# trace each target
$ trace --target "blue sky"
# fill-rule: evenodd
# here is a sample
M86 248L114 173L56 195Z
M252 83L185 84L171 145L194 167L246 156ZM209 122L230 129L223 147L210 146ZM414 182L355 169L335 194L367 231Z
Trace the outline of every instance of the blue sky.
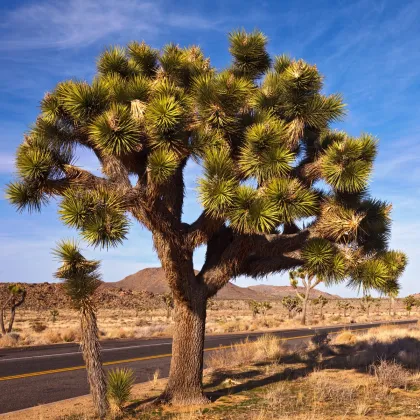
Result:
M338 126L353 135L368 131L380 139L379 154L371 184L372 195L393 203L393 225L391 247L403 250L409 255L410 264L402 280L402 295L420 291L417 275L420 271L420 250L418 246L420 195L420 24L420 3L416 1L286 1L214 0L210 2L190 1L91 0L0 2L0 179L1 189L13 176L14 151L37 114L39 101L60 80L71 78L90 80L95 70L95 58L108 44L124 44L131 40L143 40L158 48L171 41L183 46L199 44L215 66L221 69L229 64L227 33L235 28L260 29L269 37L269 49L272 54L286 53L316 64L325 77L325 92L342 92L348 108L348 116ZM0 282L7 281L39 282L50 281L57 264L51 256L51 249L57 240L77 235L59 223L54 202L39 214L19 214L5 201L3 191L0 198ZM87 255L102 259L104 279L112 282L145 267L160 265L152 248L150 233L134 224L127 240L120 248L104 251L87 249ZM198 168L190 164L187 175L186 221L191 220L201 211L194 191ZM90 154L83 153L77 164L96 170L98 165ZM273 275L265 281L271 284L288 284L287 276ZM330 290L343 296L355 295L353 291L337 286ZM194 261L198 268L203 261L204 249L198 249ZM255 284L253 279L236 280L241 286Z

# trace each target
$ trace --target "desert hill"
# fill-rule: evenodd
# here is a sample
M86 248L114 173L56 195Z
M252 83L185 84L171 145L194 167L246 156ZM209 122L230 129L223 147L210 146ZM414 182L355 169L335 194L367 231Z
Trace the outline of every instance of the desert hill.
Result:
M145 268L117 282L103 282L95 293L94 299L98 307L105 309L129 308L133 309L141 307L164 307L161 295L170 291L161 268ZM24 283L27 292L27 296L22 308L36 310L68 308L72 305L66 294L61 283ZM218 292L215 299L224 300L278 300L287 295L295 296L295 290L290 286L259 285L248 287L240 287L230 282ZM7 295L7 283L0 283L0 302L5 302ZM315 290L310 297L322 295L330 299L338 299L338 296Z
M104 309L115 309L126 308L131 309L153 307L164 307L161 297L144 291L118 290L120 289L99 287L94 294L94 300L98 307ZM61 283L21 283L25 288L27 292L26 298L21 309L37 310L62 309L71 307L71 302L65 292ZM0 283L0 302L5 302L8 295L7 288L9 283Z
M109 287L126 290L149 292L155 294L163 294L169 292L169 287L165 279L164 273L162 268L146 268L126 277L118 282L109 282L103 283L103 287ZM218 293L216 299L237 300L263 300L267 298L258 292L250 289L237 286L230 282L222 289Z
M118 282L108 282L103 284L104 287L111 287L126 290L143 291L155 294L161 294L169 292L169 288L166 282L162 268L146 268L126 277ZM240 287L230 282L216 294L216 299L227 300L261 300L280 299L288 295L295 295L295 290L290 286L281 286L259 285L248 287ZM340 297L314 289L311 294L311 297L316 297L322 295L330 299L335 299ZM303 291L303 288L298 288L299 291Z
M249 286L248 289L255 291L269 298L274 299L280 299L284 297L284 296L293 295L297 292L292 286L283 286L263 285ZM330 299L340 299L340 296L331 294L315 289L313 289L310 294L310 298L316 298L320 296ZM297 291L303 294L306 290L302 287L297 287Z

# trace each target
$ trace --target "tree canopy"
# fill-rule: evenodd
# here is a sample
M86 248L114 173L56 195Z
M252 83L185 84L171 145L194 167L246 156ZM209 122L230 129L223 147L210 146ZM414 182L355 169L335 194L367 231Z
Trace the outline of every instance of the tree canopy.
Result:
M59 214L64 223L79 230L83 239L93 246L106 247L122 244L130 228L130 217L151 231L155 248L174 296L175 306L185 308L174 319L185 328L174 335L174 355L168 388L184 386L183 399L195 380L187 376L185 370L176 368L202 349L203 324L205 320L205 302L232 278L242 275L260 277L302 266L328 283L348 279L349 285L366 289L396 285L397 254L388 252L391 205L370 196L368 184L377 150L377 139L365 132L356 138L334 128L334 124L345 116L345 106L340 94L324 94L322 75L315 65L283 55L272 57L267 52L267 38L259 31L248 33L240 29L229 34L230 65L225 69L216 69L197 45L184 48L169 43L159 52L143 42L131 42L125 47L113 46L104 51L97 60L97 72L92 81L70 80L60 83L41 100L41 113L17 150L16 164L19 178L8 186L8 199L19 210L38 211L54 197L59 198ZM198 196L204 211L193 223L182 220L185 193L184 172L189 159L201 165L202 174L198 180ZM92 150L100 163L102 175L97 175L77 165L76 154L80 147ZM207 245L205 261L198 274L194 272L192 254L200 245ZM180 342L202 343L191 349ZM196 322L194 329L187 322ZM194 317L200 313L200 322Z

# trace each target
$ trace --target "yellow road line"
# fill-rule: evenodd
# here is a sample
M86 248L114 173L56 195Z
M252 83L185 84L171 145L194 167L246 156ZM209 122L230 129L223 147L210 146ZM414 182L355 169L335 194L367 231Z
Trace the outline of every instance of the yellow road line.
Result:
M78 366L35 372L9 376L0 377L0 381L4 381L38 376L57 373L79 370L85 369L84 365ZM163 358L172 356L170 354L159 355L149 356L106 362L103 363L104 366L149 360ZM298 339L313 337L317 331L315 329L313 334L294 337L279 338L283 341L288 341ZM233 345L226 345L222 346L204 349L204 351L211 351L229 348ZM352 329L349 331L359 331L368 330L375 327L369 327L371 328ZM344 328L338 331L330 332L327 334L336 334L340 332L346 328Z

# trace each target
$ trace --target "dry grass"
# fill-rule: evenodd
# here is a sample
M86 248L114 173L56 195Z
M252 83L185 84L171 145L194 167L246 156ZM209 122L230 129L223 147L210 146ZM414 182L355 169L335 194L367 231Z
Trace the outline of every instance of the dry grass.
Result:
M347 330L338 335L343 344L331 342L330 355L318 363L311 353L321 350L311 346L300 350L301 355L306 353L306 358L294 357L294 350L285 346L278 338L267 335L254 342L246 341L230 348L211 352L208 356L212 370L207 370L204 380L206 390L215 402L208 406L179 408L168 405L156 408L134 402L124 419L168 419L189 420L195 419L218 420L252 420L291 419L296 420L323 419L360 419L365 417L375 419L390 418L409 419L419 417L418 401L420 394L418 369L420 365L409 367L400 365L398 361L376 359L374 366L355 369L348 362L348 357L365 351L373 343L392 347L402 340L414 340L420 343L420 327L389 327L382 327L375 331L349 337ZM47 409L39 407L14 415L5 416L5 420L42 419L47 420L61 418L65 420L91 418L92 406L90 398L83 398L49 405ZM132 401L144 401L159 395L165 385L166 379L158 379L157 373L148 383L134 385ZM415 347L406 348L407 357L413 357L411 352ZM341 346L346 350L343 354L338 351ZM63 413L60 418L57 413Z
M247 301L215 301L208 311L206 330L207 334L212 334L275 330L301 327L299 316L289 320L286 311L279 301L271 301L272 307L265 317L253 317ZM80 336L78 332L79 326L78 312L72 310L60 309L56 321L52 322L50 310L37 311L22 309L17 311L13 332L17 334L17 340L3 339L4 345L13 346L47 344L78 341ZM123 308L119 310L113 309L100 309L98 313L98 321L102 339L135 338L168 336L172 335L172 320L167 321L165 308L158 308L145 311ZM383 300L380 307L375 310L369 318L361 311L357 300L352 299L352 304L355 308L345 317L339 311L337 307L337 301L330 301L324 309L324 316L322 320L317 310L310 305L308 317L309 325L331 325L355 322L378 321L406 318L406 314L400 301L396 317L392 318L387 315L388 302ZM412 316L417 316L413 310Z
M406 389L408 385L412 380L413 375L406 369L399 364L394 361L382 360L377 364L371 366L372 371L378 383L379 384L391 389L396 388L402 388Z
M206 360L206 367L213 369L227 369L239 366L248 365L254 362L266 362L278 360L286 351L282 343L281 339L273 335L268 334L264 334L255 341L250 341L247 339L240 343L232 346L227 349L223 349L211 353Z

